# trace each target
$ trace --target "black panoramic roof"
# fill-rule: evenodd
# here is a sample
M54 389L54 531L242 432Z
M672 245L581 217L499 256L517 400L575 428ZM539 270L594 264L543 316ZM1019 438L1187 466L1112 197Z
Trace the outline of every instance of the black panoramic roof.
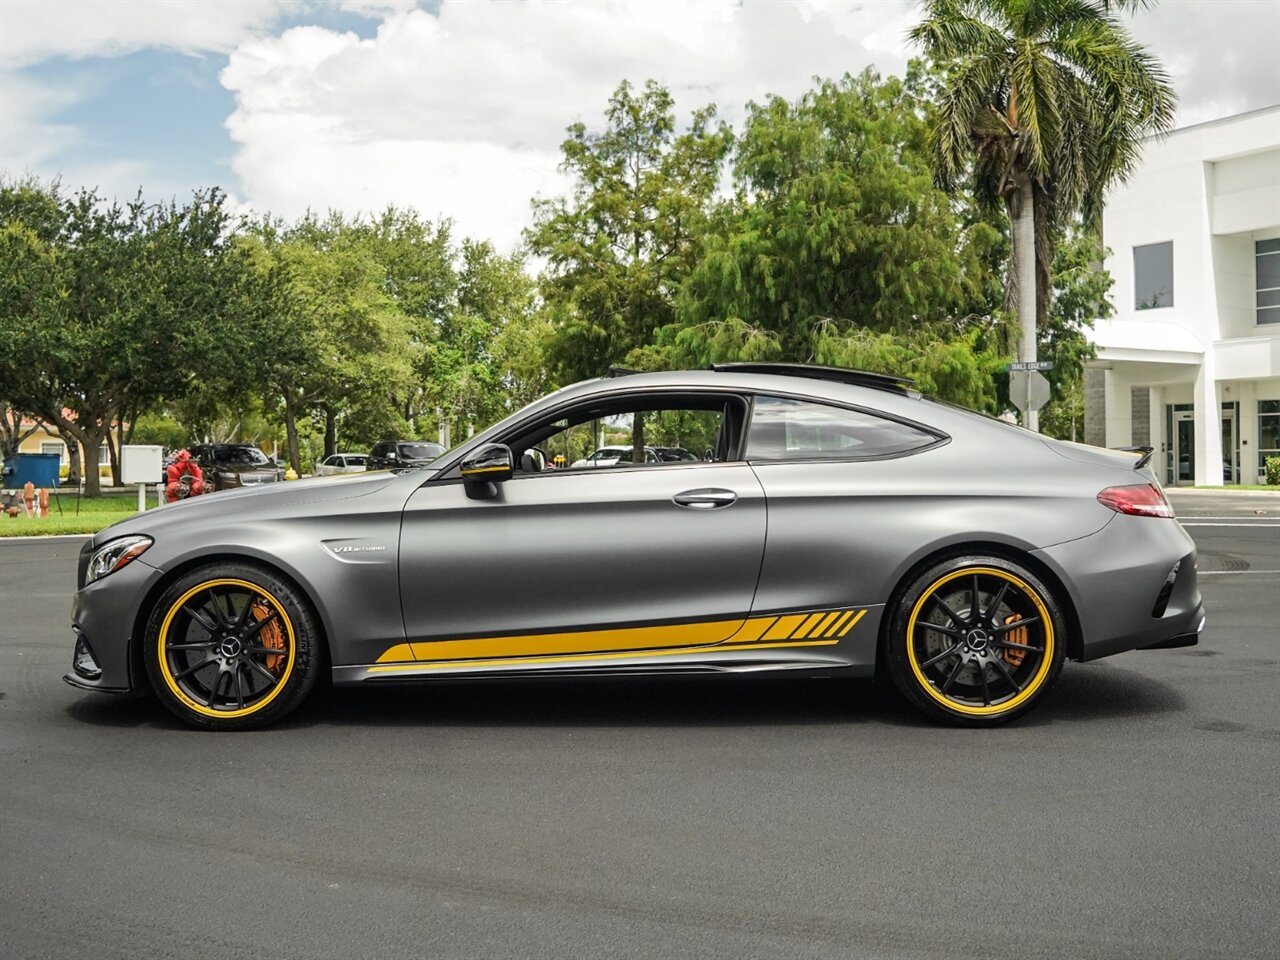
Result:
M717 372L781 375L823 380L897 392L910 392L914 382L908 378L859 370L826 366L794 363L740 362L711 364L710 369Z

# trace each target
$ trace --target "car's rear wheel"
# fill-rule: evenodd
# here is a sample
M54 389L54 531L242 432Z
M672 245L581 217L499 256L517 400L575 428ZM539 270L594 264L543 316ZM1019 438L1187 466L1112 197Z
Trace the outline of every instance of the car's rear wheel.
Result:
M199 569L180 578L165 591L149 617L144 643L145 662L152 685L162 703L179 718L195 726L219 730L249 729L271 723L294 709L315 686L320 666L320 640L314 617L305 600L293 586L267 570L251 565L219 564Z
M964 556L941 562L915 577L903 592L892 615L884 652L891 677L907 700L931 716L966 725L992 725L1024 714L1047 692L1061 670L1065 646L1065 617L1051 590L1036 575L1018 564L992 556Z

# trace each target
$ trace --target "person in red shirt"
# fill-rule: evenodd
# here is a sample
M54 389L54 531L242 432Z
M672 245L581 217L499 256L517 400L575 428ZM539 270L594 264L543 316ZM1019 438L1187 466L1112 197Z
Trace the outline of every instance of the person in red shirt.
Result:
M171 502L190 496L200 495L206 490L201 469L186 449L178 451L175 459L168 467L166 473L166 501Z

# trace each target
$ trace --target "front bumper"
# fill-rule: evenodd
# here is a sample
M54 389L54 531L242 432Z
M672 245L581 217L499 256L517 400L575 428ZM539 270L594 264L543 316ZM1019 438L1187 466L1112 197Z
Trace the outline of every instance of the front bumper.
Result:
M1087 661L1134 649L1194 645L1206 619L1196 576L1196 552L1194 542L1176 520L1117 515L1104 529L1090 536L1037 551L1036 555L1055 571L1070 593L1081 630L1081 643L1072 656ZM1175 564L1178 570L1169 583Z
M141 560L135 560L109 576L86 586L75 594L72 605L72 625L77 638L77 651L82 640L92 652L92 664L99 672L95 678L91 669L73 667L63 680L80 689L117 693L135 692L145 688L146 680L131 657L135 626L141 606L163 574Z

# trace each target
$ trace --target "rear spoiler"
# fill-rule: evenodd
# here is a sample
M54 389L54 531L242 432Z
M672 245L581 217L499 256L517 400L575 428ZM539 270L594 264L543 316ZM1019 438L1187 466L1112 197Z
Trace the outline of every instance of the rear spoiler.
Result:
M1140 470L1148 464L1156 450L1153 446L1141 445L1143 446L1130 446L1113 448L1119 451L1135 453L1140 454L1134 465L1134 470Z

